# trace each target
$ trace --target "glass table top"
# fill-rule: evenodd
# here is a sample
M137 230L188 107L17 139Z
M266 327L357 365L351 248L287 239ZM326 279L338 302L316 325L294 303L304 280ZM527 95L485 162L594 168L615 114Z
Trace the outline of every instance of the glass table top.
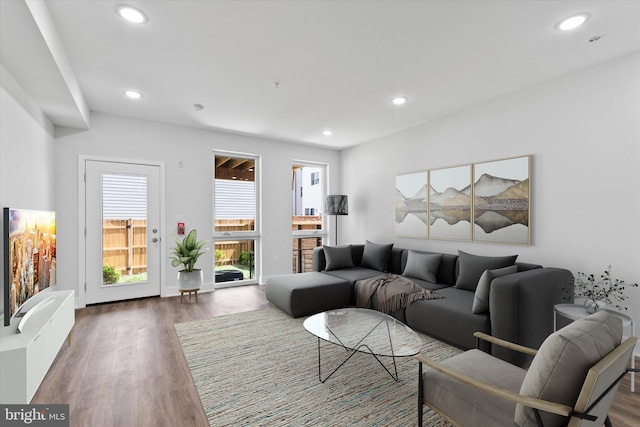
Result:
M422 347L422 341L412 329L393 317L378 311L359 308L345 308L316 314L309 317L303 323L305 329L320 339L342 346L348 349L380 356L400 357L405 356L412 356L418 353Z

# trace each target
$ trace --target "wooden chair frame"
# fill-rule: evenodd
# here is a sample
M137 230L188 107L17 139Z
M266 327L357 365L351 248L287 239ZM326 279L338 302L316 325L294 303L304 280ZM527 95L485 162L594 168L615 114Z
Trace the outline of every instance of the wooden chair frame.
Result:
M590 411L617 386L627 372L640 372L640 369L626 369L585 411L578 411L574 408L569 406L524 395L490 384L454 370L447 366L430 359L421 353L413 357L419 361L418 426L422 427L423 423L424 390L423 375L423 364L444 374L458 381L496 396L529 407L533 409L539 427L544 427L539 410L579 420L582 419L594 421L598 418L590 414ZM630 337L590 369L584 384L589 385L591 390L600 374L628 351L634 347L637 337ZM535 356L537 350L526 347L493 337L480 332L474 333L478 346L480 340L529 355ZM585 406L584 386L577 401L576 406ZM455 425L461 427L436 407L430 406L436 412ZM611 425L608 415L604 423L607 427Z

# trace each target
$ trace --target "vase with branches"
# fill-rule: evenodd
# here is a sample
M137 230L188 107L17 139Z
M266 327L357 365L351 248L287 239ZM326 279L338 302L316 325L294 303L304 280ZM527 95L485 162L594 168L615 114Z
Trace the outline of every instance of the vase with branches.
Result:
M638 287L637 283L628 284L623 280L611 278L611 265L606 269L598 278L593 274L578 272L574 282L575 298L584 298L587 311L594 312L607 304L619 310L627 310L626 306L621 303L629 298L625 293L626 287Z

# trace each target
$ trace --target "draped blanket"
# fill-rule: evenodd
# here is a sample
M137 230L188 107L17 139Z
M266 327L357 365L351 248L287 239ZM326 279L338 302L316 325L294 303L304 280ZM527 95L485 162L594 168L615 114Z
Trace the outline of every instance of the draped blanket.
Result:
M414 301L426 299L438 299L444 297L430 290L426 290L405 277L394 274L387 274L367 279L361 280L356 283L356 307L372 308L372 301L375 295L377 302L377 310L389 314L406 307Z

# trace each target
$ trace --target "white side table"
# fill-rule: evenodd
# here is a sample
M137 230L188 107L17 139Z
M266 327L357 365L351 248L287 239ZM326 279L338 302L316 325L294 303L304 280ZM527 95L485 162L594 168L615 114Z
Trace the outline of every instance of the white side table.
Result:
M590 315L585 309L584 305L574 304L559 304L554 306L554 331L557 331L557 317L558 315L571 320L576 320L584 318ZM609 312L620 318L622 321L623 328L629 326L631 329L631 336L635 336L635 326L632 318L618 311L607 309L603 309ZM631 392L635 392L635 373L631 371ZM635 358L632 352L631 363L631 369L635 368Z

